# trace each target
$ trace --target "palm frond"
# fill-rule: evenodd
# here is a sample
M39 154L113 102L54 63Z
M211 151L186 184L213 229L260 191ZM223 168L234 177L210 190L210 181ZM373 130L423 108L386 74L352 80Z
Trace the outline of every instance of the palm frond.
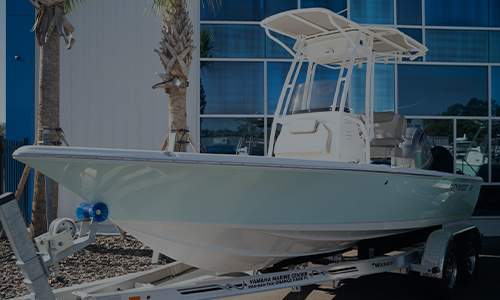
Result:
M152 3L150 13L154 13L157 17L163 17L172 6L175 1L176 0L152 0ZM222 0L200 0L203 7L206 6L204 2L208 2L206 4L214 13L216 8L220 8L222 4ZM190 4L192 0L189 0Z
M71 15L75 10L76 12L76 8L80 6L85 5L88 0L65 0L63 7L65 12Z
M206 27L202 30L202 31L200 35L200 57L203 58L212 58L214 54L213 50L216 46L214 42L213 32L210 28ZM200 61L200 69L203 74L206 68L209 72L213 70L213 62L211 61Z
M215 14L216 13L216 9L218 10L222 5L222 0L201 0L202 7L205 8L205 2L207 2L206 4L211 11Z

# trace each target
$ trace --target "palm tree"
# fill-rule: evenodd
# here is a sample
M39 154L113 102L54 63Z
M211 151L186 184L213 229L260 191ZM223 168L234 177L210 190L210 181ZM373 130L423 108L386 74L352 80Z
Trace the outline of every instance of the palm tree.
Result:
M180 152L187 152L187 141L186 136L182 133L188 130L186 119L186 97L187 87L189 86L188 77L193 52L196 48L193 44L192 36L194 32L189 16L186 0L154 0L152 9L158 16L162 16L164 25L162 31L163 37L160 43L160 49L154 49L159 56L166 73L156 73L156 75L162 79L162 82L154 85L152 89L163 88L168 95L169 111L169 131L174 129L178 131L176 143L180 145ZM208 1L210 6L214 9L214 1ZM220 5L220 0L215 0L216 5Z
M73 11L76 5L84 4L87 0L29 0L38 11L35 19L35 23L32 29L35 33L40 47L39 93L38 122L38 129L47 126L52 129L59 128L59 98L60 90L59 83L60 69L59 65L60 61L59 57L60 37L64 39L68 50L75 44L72 35L74 29L65 16L69 12ZM35 183L32 208L32 220L30 228L30 233L33 238L46 232L46 221L45 180L44 175L36 171L35 174ZM53 212L54 218L57 217L58 203L58 184L54 181L52 185L53 205ZM57 145L61 142L58 133L54 130L50 130L50 144ZM43 141L43 133L39 130L37 133L36 141Z

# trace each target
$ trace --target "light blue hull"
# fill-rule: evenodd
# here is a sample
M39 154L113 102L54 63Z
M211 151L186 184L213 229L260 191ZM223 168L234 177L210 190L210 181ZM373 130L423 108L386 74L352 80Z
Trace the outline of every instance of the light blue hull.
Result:
M105 149L50 147L22 147L14 154L16 158L45 174L91 203L102 202L108 204L111 220L144 242L179 260L202 268L216 270L247 270L261 268L285 258L328 252L351 246L358 240L403 232L414 229L467 219L475 208L482 180L477 178L429 171L392 168L385 166L258 157L244 157L179 153L166 155L161 152Z

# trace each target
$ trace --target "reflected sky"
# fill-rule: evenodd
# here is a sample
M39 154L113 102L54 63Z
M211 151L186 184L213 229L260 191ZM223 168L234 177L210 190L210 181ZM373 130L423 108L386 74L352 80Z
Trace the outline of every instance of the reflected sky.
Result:
M206 95L206 106L203 113L210 114L264 114L264 82L263 78L264 70L264 64L261 62L213 62L211 71L201 73L202 84Z
M398 90L399 94L398 101L398 109L399 113L407 115L440 115L446 112L448 108L458 103L463 105L467 105L471 99L475 98L483 101L487 101L488 79L488 68L480 66L438 66L398 65Z

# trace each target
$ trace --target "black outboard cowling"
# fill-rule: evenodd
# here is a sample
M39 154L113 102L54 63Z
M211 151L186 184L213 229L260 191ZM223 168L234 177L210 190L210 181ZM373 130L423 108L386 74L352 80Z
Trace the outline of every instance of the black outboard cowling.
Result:
M436 146L431 149L432 152L433 160L431 167L431 170L441 171L444 172L453 173L453 157L449 151L445 148L441 146Z

